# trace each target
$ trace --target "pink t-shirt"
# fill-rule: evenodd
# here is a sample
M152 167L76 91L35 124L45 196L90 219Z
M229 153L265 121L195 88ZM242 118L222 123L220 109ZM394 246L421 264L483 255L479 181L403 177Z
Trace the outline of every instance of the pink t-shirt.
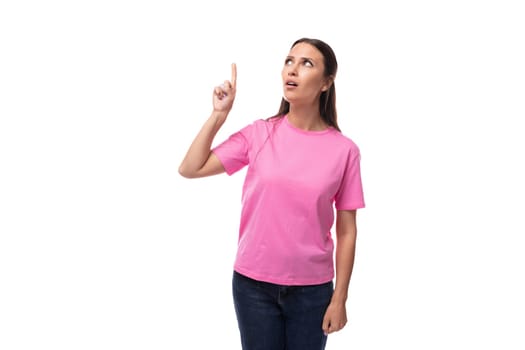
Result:
M213 149L229 176L248 164L242 195L242 206L237 253L234 268L237 272L257 280L286 285L308 285L324 283L334 279L333 243L331 229L334 222L334 210L352 210L364 207L364 201L360 170L360 154L358 146L350 139L332 127L322 131L307 131L294 127L286 117L269 120L258 120L238 131Z

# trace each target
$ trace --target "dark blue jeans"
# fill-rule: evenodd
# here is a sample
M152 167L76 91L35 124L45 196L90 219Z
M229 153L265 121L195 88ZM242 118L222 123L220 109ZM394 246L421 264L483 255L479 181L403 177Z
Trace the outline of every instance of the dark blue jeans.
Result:
M309 286L287 286L258 281L234 272L232 284L234 302L243 350L320 350L325 349L327 338L322 329L322 323L324 315L333 293L333 282Z

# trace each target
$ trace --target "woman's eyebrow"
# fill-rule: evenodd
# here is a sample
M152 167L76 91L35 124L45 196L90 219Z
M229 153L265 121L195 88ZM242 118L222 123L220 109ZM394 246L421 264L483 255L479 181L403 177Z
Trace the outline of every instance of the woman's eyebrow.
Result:
M315 60L309 57L298 57L301 59L305 60L309 60L315 62ZM295 56L290 56L290 55L285 58L287 59L295 59Z

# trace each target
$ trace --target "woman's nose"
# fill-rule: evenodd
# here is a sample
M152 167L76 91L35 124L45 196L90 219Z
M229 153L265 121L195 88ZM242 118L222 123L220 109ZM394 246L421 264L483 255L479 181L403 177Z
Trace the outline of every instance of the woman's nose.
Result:
M290 76L295 76L297 75L297 71L295 65L292 65L288 67L288 72L286 73Z

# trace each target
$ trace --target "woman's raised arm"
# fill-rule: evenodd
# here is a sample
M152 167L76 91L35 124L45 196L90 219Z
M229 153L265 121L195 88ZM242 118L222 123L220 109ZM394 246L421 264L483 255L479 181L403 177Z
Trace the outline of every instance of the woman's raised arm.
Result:
M231 67L232 70L231 81L224 81L224 83L214 88L213 97L213 110L209 118L204 124L190 146L184 158L179 167L179 172L183 177L190 178L195 178L209 176L219 174L225 171L223 165L219 160L211 151L211 145L218 131L224 123L233 105L236 92L236 84L237 72L235 62Z

